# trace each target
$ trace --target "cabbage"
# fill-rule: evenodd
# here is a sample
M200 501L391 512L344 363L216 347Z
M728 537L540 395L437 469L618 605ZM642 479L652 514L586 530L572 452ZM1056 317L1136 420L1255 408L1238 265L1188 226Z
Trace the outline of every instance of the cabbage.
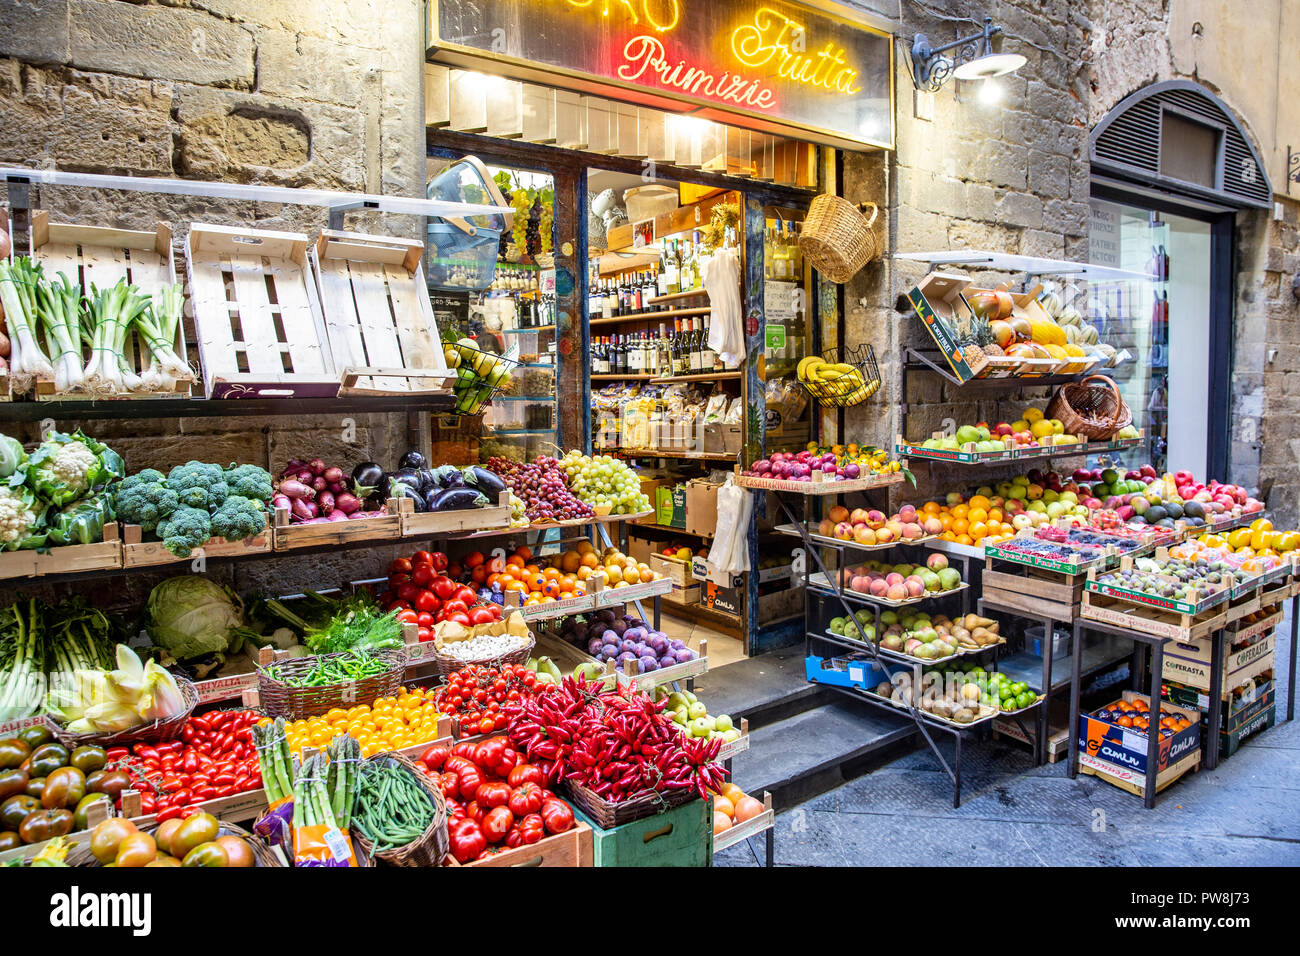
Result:
M225 588L204 577L190 575L171 578L162 582L153 589L148 599L149 632L154 644L168 653L175 661L196 658L212 653L220 654L229 649L236 629L242 626L242 606L235 595Z

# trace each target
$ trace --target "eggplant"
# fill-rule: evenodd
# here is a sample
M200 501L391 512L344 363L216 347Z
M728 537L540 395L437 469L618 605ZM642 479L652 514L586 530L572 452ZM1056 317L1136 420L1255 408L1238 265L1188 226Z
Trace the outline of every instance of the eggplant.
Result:
M394 481L392 487L392 497L399 498L409 498L413 503L414 512L421 513L431 510L429 503L424 496L420 494L418 490L408 485Z
M461 469L453 465L443 465L431 471L437 488L446 489L464 487L466 483Z
M423 455L417 451L411 450L404 454L399 461L399 469L411 469L418 470L427 467L427 462Z
M374 493L379 487L384 477L384 471L377 463L368 461L356 466L351 475L353 490L357 497L363 499Z
M465 487L444 489L428 501L428 511L441 511L460 510L481 507L488 503L488 499L476 489Z
M464 480L467 486L475 487L491 499L495 499L506 489L506 485L499 476L479 466L471 466L463 470Z
M419 479L419 489L422 494L428 495L430 492L438 487L436 481L434 473L431 469L425 468L420 468L417 472Z

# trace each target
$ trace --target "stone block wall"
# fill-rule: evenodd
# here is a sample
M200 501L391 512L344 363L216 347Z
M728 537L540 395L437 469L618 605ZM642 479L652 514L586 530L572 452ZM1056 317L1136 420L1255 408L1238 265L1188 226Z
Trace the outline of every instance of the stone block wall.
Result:
M424 194L423 5L419 0L337 0L324 4L295 0L6 0L0 4L0 165L29 165L88 172L212 180L419 196ZM81 426L124 454L129 468L166 467L193 458L257 463L275 469L291 456L318 455L348 467L368 458L391 463L409 446L406 415L336 416L56 422L61 431ZM190 222L199 221L316 233L328 224L325 212L317 208L45 186L32 192L33 206L50 211L51 220L150 230L159 219L172 223L179 267ZM393 554L359 550L309 558L211 565L211 572L242 591L260 587L286 594L306 586L327 586L381 572ZM351 213L345 227L360 231L419 236L420 222L412 217ZM156 579L188 569L180 565L164 572L107 579L100 592L107 602L141 598ZM26 443L39 437L34 425L6 428ZM25 220L18 217L15 241L23 249Z

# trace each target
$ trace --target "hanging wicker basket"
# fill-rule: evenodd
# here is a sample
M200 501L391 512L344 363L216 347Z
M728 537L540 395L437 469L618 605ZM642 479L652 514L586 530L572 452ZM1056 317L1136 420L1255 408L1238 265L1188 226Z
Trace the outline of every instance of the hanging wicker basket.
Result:
M853 204L838 196L822 194L813 199L803 223L799 241L800 250L822 276L836 283L845 283L871 260L877 258L882 251L873 228L878 215L878 207L873 203L864 204L870 207L870 215L866 216Z
M1061 421L1066 432L1092 440L1108 440L1118 431L1132 423L1132 412L1124 401L1116 384L1111 378L1101 375L1091 375L1079 381L1062 385L1047 406L1046 417Z

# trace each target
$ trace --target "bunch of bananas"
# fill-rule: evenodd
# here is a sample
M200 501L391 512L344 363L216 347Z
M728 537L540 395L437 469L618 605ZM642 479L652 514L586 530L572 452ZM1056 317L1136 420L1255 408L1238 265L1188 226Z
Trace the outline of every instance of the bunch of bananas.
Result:
M808 356L800 361L797 368L797 377L804 387L824 405L833 406L850 406L860 403L875 394L881 384L879 379L867 381L859 367L844 363L831 363L817 356Z

